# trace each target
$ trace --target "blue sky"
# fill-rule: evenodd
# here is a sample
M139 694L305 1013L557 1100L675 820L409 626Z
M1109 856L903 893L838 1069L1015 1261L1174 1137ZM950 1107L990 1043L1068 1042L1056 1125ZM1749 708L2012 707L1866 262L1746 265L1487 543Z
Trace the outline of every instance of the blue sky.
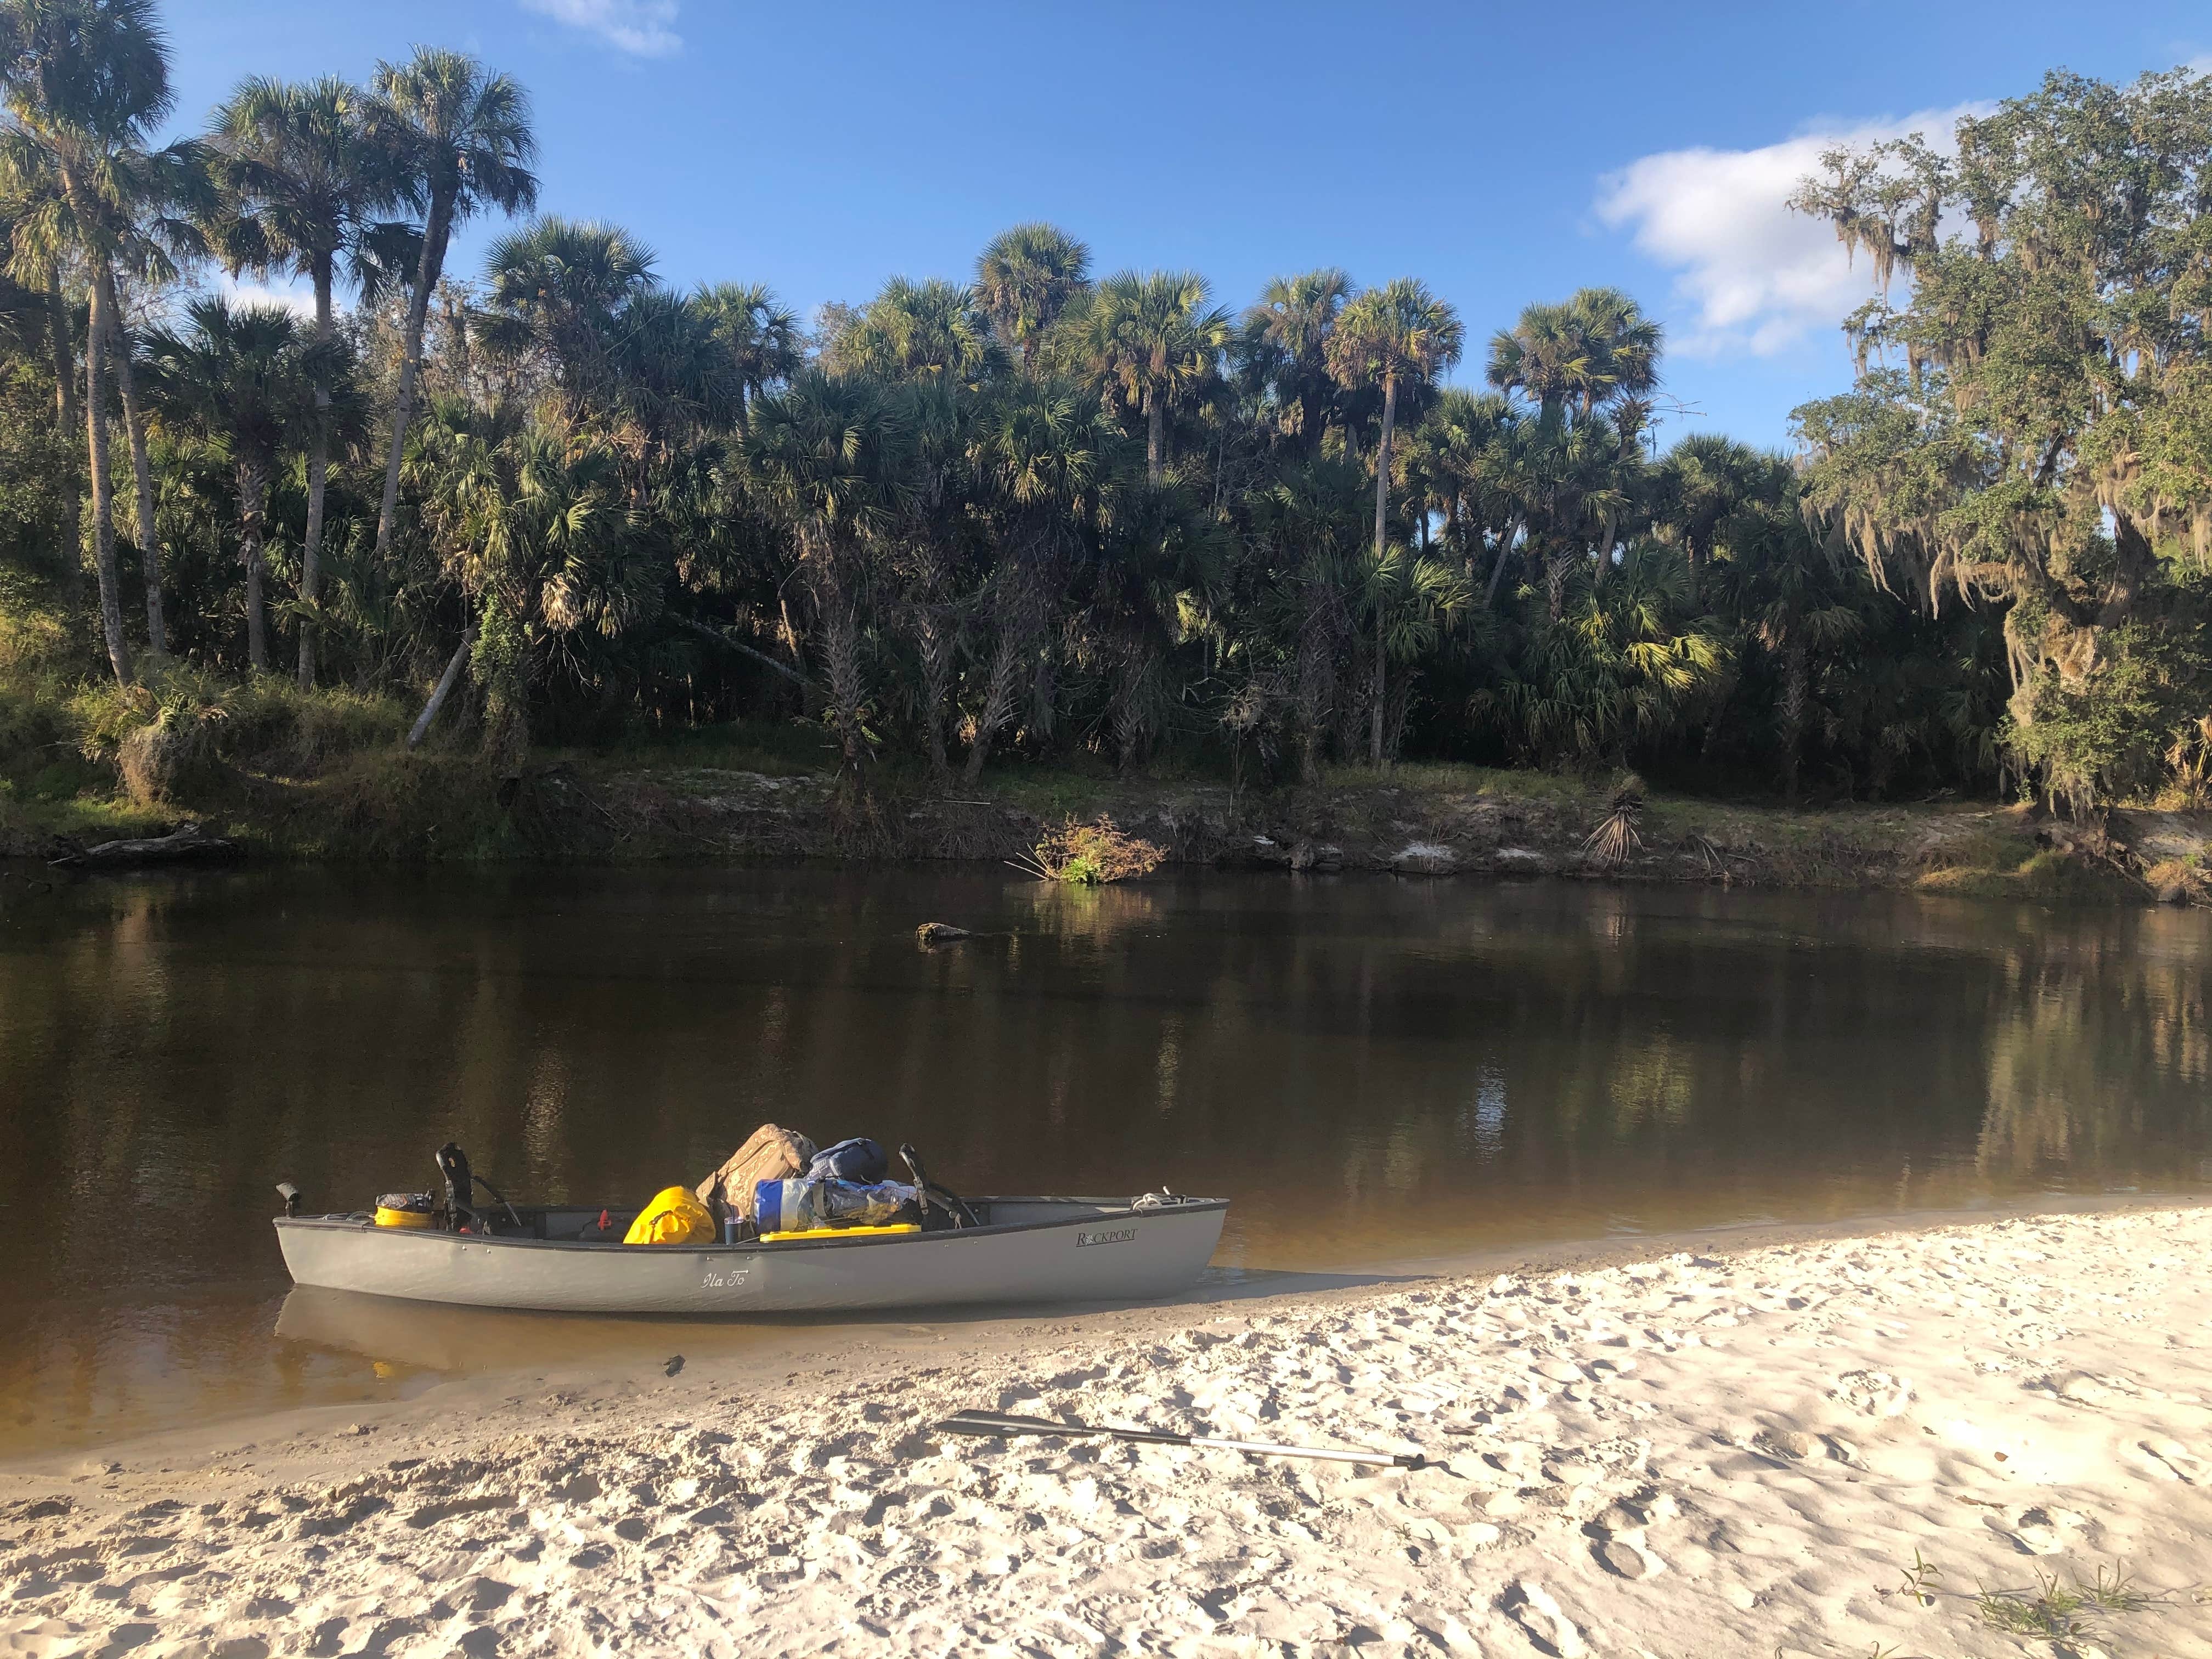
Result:
M535 98L545 210L621 221L657 248L666 280L765 280L797 307L866 298L889 274L964 276L986 238L1016 220L1048 217L1091 242L1097 269L1196 267L1238 307L1273 274L1334 263L1366 283L1417 274L1461 307L1471 346L1458 378L1480 380L1481 343L1523 304L1600 282L1625 286L1669 325L1668 392L1689 408L1662 436L1709 426L1779 446L1793 404L1843 386L1849 370L1834 321L1864 294L1823 228L1791 220L1777 204L1828 133L1881 134L2030 88L2053 65L2111 78L2212 57L2212 9L2154 0L2118 7L2011 3L1449 6L1261 4L846 3L787 9L708 0L396 0L373 6L307 6L295 0L170 0L180 121L195 121L244 73L366 75L417 41L465 47L519 77ZM456 247L453 269L473 271L485 233L478 227Z

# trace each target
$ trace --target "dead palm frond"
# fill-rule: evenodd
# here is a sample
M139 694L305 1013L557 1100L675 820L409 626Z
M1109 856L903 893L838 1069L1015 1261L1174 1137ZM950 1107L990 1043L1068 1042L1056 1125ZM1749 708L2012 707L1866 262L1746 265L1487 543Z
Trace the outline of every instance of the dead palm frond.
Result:
M1612 872L1621 867L1632 854L1644 850L1638 828L1644 805L1642 793L1632 787L1622 789L1613 798L1610 810L1583 842L1583 854L1600 867Z

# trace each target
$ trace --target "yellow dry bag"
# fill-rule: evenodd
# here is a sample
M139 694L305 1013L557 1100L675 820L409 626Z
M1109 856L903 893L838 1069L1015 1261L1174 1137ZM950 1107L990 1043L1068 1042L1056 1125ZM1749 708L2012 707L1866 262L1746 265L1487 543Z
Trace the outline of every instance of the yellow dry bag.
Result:
M625 1245L710 1244L716 1241L715 1225L712 1216L687 1188L672 1186L659 1192L631 1224L623 1241Z

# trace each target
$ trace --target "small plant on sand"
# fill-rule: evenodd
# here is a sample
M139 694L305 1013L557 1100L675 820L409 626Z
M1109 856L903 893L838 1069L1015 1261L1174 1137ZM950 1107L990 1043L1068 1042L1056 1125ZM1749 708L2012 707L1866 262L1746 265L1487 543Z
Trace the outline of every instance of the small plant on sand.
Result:
M1148 875L1165 859L1164 849L1120 830L1109 817L1102 816L1091 823L1079 823L1072 818L1044 836L1027 855L1006 862L1042 879L1091 887Z
M2140 1613L2151 1604L2151 1597L2136 1588L2136 1581L2115 1566L2107 1578L2104 1568L2099 1567L2096 1577L2081 1587L2081 1599L2101 1613Z
M2054 1638L2069 1638L2081 1633L2078 1614L2087 1601L2079 1591L2062 1584L2057 1574L2038 1573L2036 1591L1983 1589L1978 1596L1978 1608L1986 1626L2009 1633Z
M1942 1577L1941 1568L1924 1559L1920 1550L1916 1547L1913 1565L1903 1573L1904 1580L1897 1593L1906 1594L1923 1607L1933 1607L1936 1600L1934 1583Z

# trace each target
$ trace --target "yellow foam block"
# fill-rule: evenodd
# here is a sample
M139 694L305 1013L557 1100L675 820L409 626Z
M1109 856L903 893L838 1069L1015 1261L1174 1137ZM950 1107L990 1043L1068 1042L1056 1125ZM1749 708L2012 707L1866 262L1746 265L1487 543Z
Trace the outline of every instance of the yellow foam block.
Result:
M878 1225L866 1225L764 1232L758 1236L760 1242L779 1242L791 1240L837 1238L865 1236L908 1235L920 1233L920 1224L903 1223Z

